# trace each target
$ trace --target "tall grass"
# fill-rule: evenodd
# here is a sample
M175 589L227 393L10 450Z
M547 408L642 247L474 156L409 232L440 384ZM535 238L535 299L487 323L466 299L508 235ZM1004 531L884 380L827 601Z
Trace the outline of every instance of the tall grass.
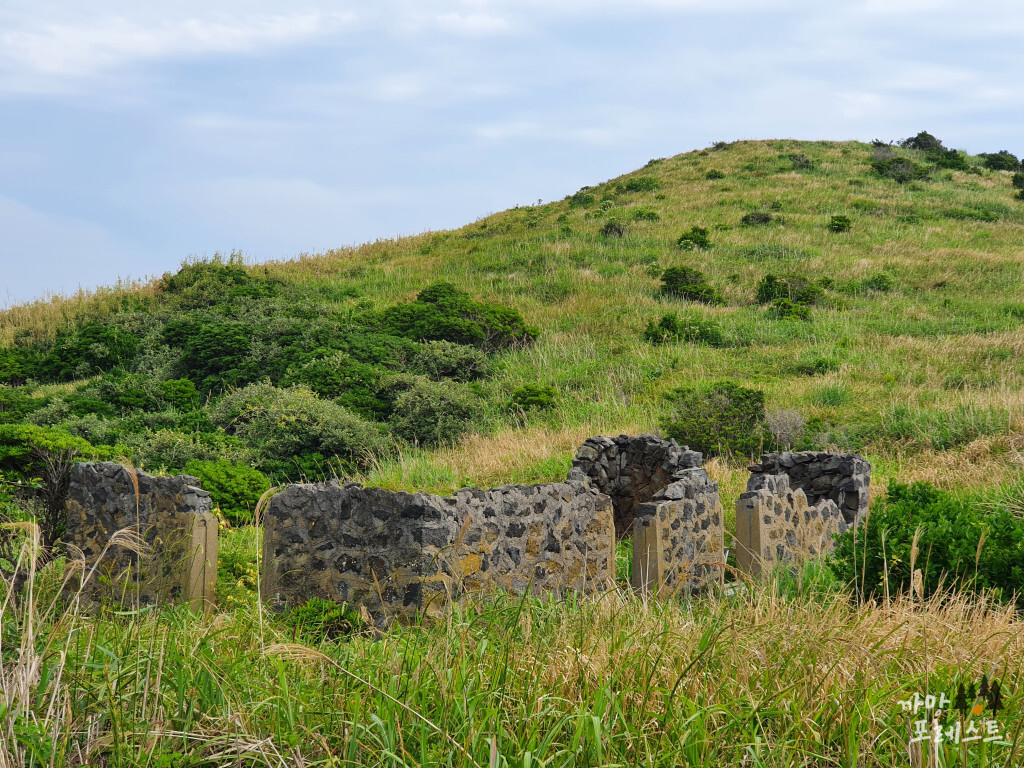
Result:
M4 583L2 660L5 715L0 736L0 766L207 766L639 766L1016 766L1023 760L1021 694L1024 677L1024 620L1010 609L952 593L922 600L894 595L885 605L855 604L818 568L748 586L732 595L690 603L640 600L625 592L561 601L500 595L450 609L440 620L308 646L288 625L249 606L206 618L181 608L87 617L77 600L55 599L76 566L54 561L39 567L38 535L26 537L20 564L28 577L20 591ZM941 749L939 758L908 744L908 723L897 702L919 692L942 690L985 673L1002 679L1008 707L998 716L1008 744L976 745L963 757L957 748Z

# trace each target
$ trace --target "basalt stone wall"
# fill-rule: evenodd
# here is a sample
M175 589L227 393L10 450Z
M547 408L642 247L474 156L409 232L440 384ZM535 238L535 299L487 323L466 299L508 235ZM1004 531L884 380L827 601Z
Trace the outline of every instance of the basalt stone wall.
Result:
M801 561L832 550L834 535L847 529L847 524L839 507L831 499L821 498L814 504L810 504L804 490L790 488L790 478L784 474L771 475L755 474L748 481L747 491L736 502L736 557L739 568L752 576L771 570L776 562Z
M420 612L435 614L446 602L472 592L503 589L534 594L605 591L614 584L615 546L611 500L594 489L581 473L574 472L566 482L528 486L507 486L488 490L464 489L449 497L419 493L411 494L337 483L293 485L271 499L264 521L262 598L277 607L294 607L314 596L365 606L376 620L383 621Z
M217 569L217 519L212 515L210 494L199 487L199 481L192 476L155 477L140 472L134 475L119 464L108 462L76 463L72 469L67 504L67 526L64 541L73 553L76 547L85 556L86 574L96 565L96 571L86 582L83 593L87 600L132 605L138 600L142 605L186 601L196 608L213 608ZM140 555L134 547L115 544L108 546L116 533L124 529L139 533L146 545Z
M667 441L652 435L646 434L641 436L596 437L588 439L578 451L572 466L581 470L601 492L611 497L614 508L616 537L620 539L631 534L638 507L654 498L657 493L673 482L673 477L678 471L701 467L702 454L681 447L674 441Z
M870 462L855 454L837 454L822 452L787 452L762 455L760 463L750 467L750 471L758 475L787 475L791 489L800 489L805 493L808 503L813 506L823 499L831 499L839 508L847 525L856 524L869 508Z
M725 559L723 512L717 484L709 479L705 469L695 467L675 472L667 486L655 493L653 499L638 506L633 526L633 587L646 592L656 589L662 594L700 594L722 584Z

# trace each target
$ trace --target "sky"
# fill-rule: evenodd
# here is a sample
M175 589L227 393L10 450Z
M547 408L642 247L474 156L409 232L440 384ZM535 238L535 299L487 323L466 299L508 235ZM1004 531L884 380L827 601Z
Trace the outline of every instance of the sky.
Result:
M462 225L505 208L555 199L642 166L649 160L737 139L901 139L927 129L949 145L975 153L1005 149L1024 156L1024 5L1018 0L583 0L290 0L180 0L139 4L138 0L1 0L0 5L0 307L174 270L186 259L239 250L252 261L287 258L341 246Z

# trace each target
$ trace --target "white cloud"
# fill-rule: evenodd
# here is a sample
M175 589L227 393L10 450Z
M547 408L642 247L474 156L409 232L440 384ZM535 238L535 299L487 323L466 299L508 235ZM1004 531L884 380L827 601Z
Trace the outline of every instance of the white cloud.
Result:
M444 13L436 17L437 25L443 30L451 33L475 37L480 36L489 36L497 34L503 34L511 31L511 24L504 18L483 13L462 14L456 13Z
M168 22L132 19L125 16L111 16L99 21L78 24L62 23L32 24L0 34L0 61L6 60L6 68L42 75L77 77L140 61L164 58L252 52L270 47L291 45L338 29L354 20L353 14L309 12L303 14L207 18L195 16Z

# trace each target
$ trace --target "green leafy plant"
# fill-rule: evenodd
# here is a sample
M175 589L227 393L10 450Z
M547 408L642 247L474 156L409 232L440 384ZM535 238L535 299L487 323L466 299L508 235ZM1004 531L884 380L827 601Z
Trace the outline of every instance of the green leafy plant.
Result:
M662 316L657 322L650 320L642 333L642 338L649 343L656 344L679 342L685 342L716 347L728 346L728 340L720 324L712 320L693 315L684 315L680 317L674 312Z
M801 305L813 305L822 297L823 291L817 284L802 275L794 274L780 275L768 274L758 283L755 294L756 301L760 304L769 304L782 299Z
M631 178L616 186L616 191L620 193L630 193L656 191L661 187L661 183L656 177L648 176L640 176Z
M621 220L612 218L608 220L599 230L601 235L608 238L618 238L622 237L627 233L628 229L626 225Z
M556 405L558 393L556 388L550 385L526 384L513 391L510 401L510 409L526 411L535 409L540 410L549 410Z
M707 229L697 226L693 226L681 235L677 241L677 246L687 251L691 251L695 249L705 250L710 249L712 245L709 239Z
M659 221L661 218L660 214L654 209L646 206L638 206L640 207L633 208L630 215L631 220L639 222L647 221L652 222Z
M732 382L724 381L706 385L676 388L665 395L672 411L661 423L662 429L667 437L709 456L726 455L750 457L761 451L771 440L766 423L764 392L741 386Z
M831 232L838 233L842 233L850 231L852 223L849 217L844 215L832 215L828 224L827 227Z
M741 224L746 227L763 226L771 223L775 218L772 214L762 211L754 211L744 215L741 219Z
M840 535L830 565L837 576L866 597L877 597L910 590L915 570L921 570L921 586L925 598L941 585L977 592L991 590L1008 599L1015 595L1024 606L1024 562L1020 554L1024 547L1024 521L1003 506L986 510L976 502L957 498L926 483L903 484L891 483L885 500L874 505L869 516L856 533L852 530Z
M207 461L193 460L185 463L184 472L199 479L203 489L209 492L213 501L227 520L236 525L251 523L258 499L271 487L267 477L257 470L243 464L237 464L224 459L215 461Z
M705 174L705 178L709 180L719 180L725 178L726 175L721 171L716 169L709 169Z
M793 320L808 321L812 320L810 307L805 304L795 302L787 298L775 298L766 311L767 315L775 319L784 320Z
M1002 171L1019 171L1022 166L1021 162L1016 156L1005 150L1002 150L996 153L983 153L980 155L984 160L985 167L991 170Z
M895 287L895 281L892 276L884 272L879 272L865 279L860 282L860 287L865 290L883 293L892 291Z
M714 305L724 304L724 300L720 292L708 283L703 273L698 270L688 267L673 267L665 270L661 278L662 282L661 293L668 296Z
M346 637L363 628L364 624L357 612L343 604L339 604L329 600L313 597L304 604L294 608L285 616L285 623L293 628L295 633L305 641L314 645Z
M896 157L884 160L877 160L872 163L872 168L879 176L893 180L900 184L905 184L912 181L926 179L929 174L929 169L906 158Z
M1012 186L1016 189L1024 191L1024 172L1017 171L1013 176L1011 180Z
M388 424L395 435L412 443L427 447L432 447L455 442L469 429L473 421L480 416L482 409L478 397L465 386L451 382L437 382L414 376L393 377L385 386L394 399Z

